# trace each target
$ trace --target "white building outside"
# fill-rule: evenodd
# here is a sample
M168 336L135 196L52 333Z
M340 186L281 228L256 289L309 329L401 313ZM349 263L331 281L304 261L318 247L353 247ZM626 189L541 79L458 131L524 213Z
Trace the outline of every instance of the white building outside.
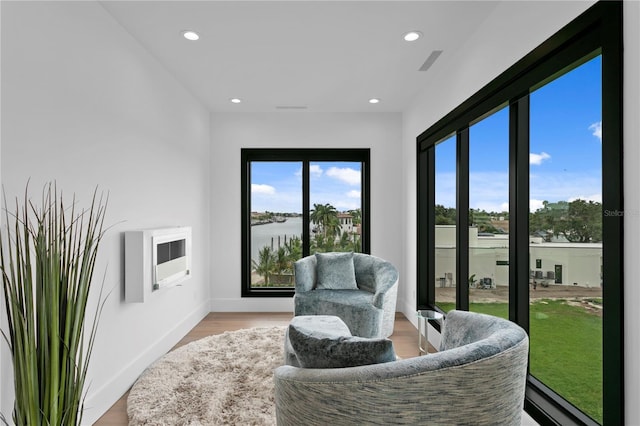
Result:
M531 237L530 242L530 284L545 285L574 285L586 287L601 287L602 251L602 243L594 243L544 242L541 238ZM509 278L509 247L508 234L479 234L476 227L469 227L469 275L477 282L488 277L493 286L507 286ZM455 287L458 282L456 275L456 227L452 225L437 225L436 230L436 248L435 267L436 287ZM465 280L469 285L469 276Z
M351 214L345 213L339 213L338 212L337 217L340 223L341 233L342 234L346 233L350 234L353 233L353 217Z

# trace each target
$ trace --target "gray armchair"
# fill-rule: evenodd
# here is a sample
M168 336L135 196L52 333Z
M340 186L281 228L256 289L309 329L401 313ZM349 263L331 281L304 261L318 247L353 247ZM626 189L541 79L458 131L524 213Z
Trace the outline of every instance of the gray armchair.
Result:
M388 337L393 333L398 283L398 271L392 264L375 256L357 253L324 253L303 258L295 263L294 315L333 315L342 319L347 325L354 336L367 337ZM335 272L341 268L332 263L323 269L322 260L327 257L339 258L345 261L352 255L353 272L355 276L355 283L345 284L345 275ZM322 264L318 265L318 258ZM325 285L321 285L323 280Z
M274 374L277 424L283 426L304 425L308 426L333 425L387 425L392 424L415 425L521 425L528 357L528 336L516 323L499 318L481 314L453 310L446 315L439 353L378 364L341 368L321 368L317 369L299 368L288 365L278 367Z

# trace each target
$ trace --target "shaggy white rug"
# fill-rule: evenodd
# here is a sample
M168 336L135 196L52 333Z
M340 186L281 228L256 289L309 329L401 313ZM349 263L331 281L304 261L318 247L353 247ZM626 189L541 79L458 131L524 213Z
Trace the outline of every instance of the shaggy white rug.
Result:
M273 370L283 364L284 326L246 329L210 336L188 344L169 353L149 367L133 386L128 397L127 406L130 425L275 425L275 412Z

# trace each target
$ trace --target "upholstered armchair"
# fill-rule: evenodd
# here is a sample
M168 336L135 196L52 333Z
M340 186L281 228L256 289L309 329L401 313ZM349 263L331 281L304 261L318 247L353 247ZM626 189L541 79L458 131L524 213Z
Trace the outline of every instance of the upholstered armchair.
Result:
M439 352L428 355L375 364L341 368L301 368L288 365L278 367L274 373L277 424L281 426L304 425L308 426L333 425L387 425L392 424L415 425L450 425L471 424L520 426L524 400L529 345L527 334L518 325L504 319L482 314L454 310L446 314Z
M333 315L342 318L354 336L367 337L389 337L393 332L394 325L398 282L398 271L390 262L371 255L356 253L319 253L301 259L295 263L294 315Z

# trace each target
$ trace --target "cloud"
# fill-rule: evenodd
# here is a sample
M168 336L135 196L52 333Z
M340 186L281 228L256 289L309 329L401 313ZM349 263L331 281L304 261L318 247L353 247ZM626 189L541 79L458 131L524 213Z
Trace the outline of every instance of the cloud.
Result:
M310 177L321 177L323 173L323 172L322 168L318 165L310 165L309 169L310 175ZM302 167L295 172L295 176L300 177L302 176Z
M322 168L318 165L310 165L309 169L310 173L313 177L320 177L323 173L323 172Z
M251 193L254 194L274 195L276 192L275 188L272 186L264 184L251 184Z
M532 212L542 207L542 200L546 200L552 203L563 201L571 202L579 198L584 200L602 202L602 176L599 170L585 170L578 172L566 172L535 174L530 174L530 206Z
M543 207L543 202L544 200L531 199L529 200L530 208L530 212L534 212Z
M435 205L441 205L448 208L456 206L456 176L455 172L441 172L436 174L436 196Z
M350 198L359 199L361 196L361 191L357 190L351 190L345 195Z
M470 208L499 213L509 211L509 175L508 171L471 171L469 177L469 181L470 199L469 197ZM508 170L508 165L503 164L504 168ZM495 168L500 168L497 164Z
M470 208L479 209L489 212L499 212L506 211L502 207L506 202L507 206L506 210L508 210L509 188L509 174L505 171L471 171L469 180L470 198Z
M594 137L595 136L601 143L602 141L602 120L598 122L594 123L589 126L589 130L591 130Z
M353 202L345 200L334 200L334 205L338 211L344 211L355 210L361 208L361 206L359 202Z
M544 200L554 203L560 201L573 201L579 198L588 201L602 202L601 190L602 186L602 174L597 170L586 170L578 172L560 172L530 173L530 211L534 212L538 209L543 207ZM507 172L496 171L470 172L469 193L470 208L497 212L508 211L509 183L509 176ZM436 173L436 204L441 204L447 207L456 207L456 182L454 173Z
M497 201L487 200L488 201L478 202L472 209L488 212L496 212L494 213L509 212L509 202L501 202Z
M351 168L342 168L332 167L327 170L326 175L341 181L350 185L360 185L361 179L361 175L360 171L355 170Z
M529 159L530 165L541 165L543 161L550 159L551 157L548 153L544 152L539 153L541 154L530 153L530 161Z

